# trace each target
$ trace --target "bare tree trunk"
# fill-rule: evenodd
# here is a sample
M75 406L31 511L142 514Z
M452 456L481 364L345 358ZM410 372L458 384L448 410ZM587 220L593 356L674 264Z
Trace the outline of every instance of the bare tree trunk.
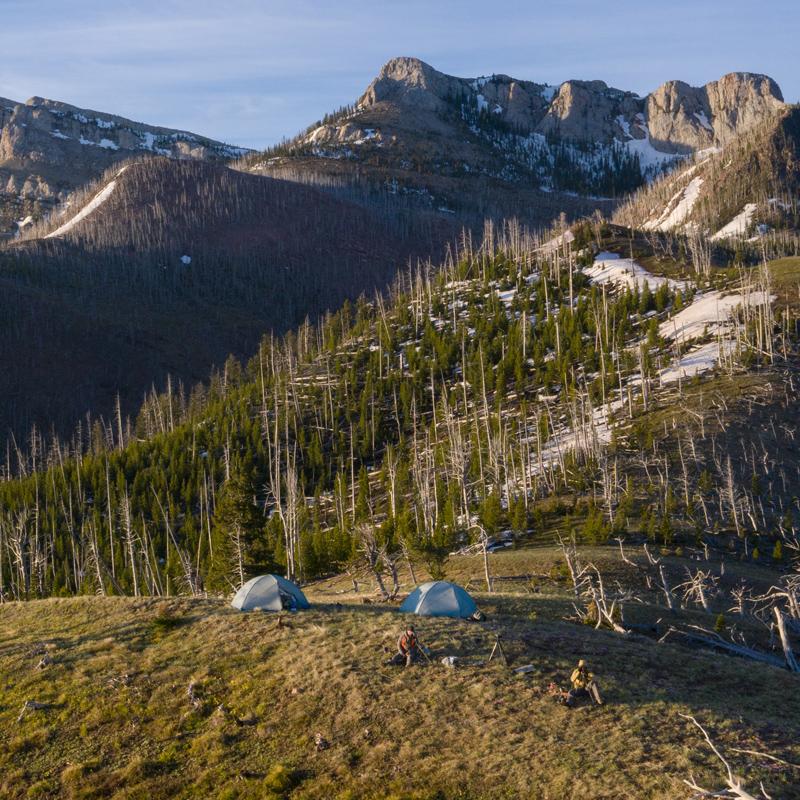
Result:
M795 673L800 672L800 666L792 650L787 633L783 612L776 605L773 609L782 646L787 669Z

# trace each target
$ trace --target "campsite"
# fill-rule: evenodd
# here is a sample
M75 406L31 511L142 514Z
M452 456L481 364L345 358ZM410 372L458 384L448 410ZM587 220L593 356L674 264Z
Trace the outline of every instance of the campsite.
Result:
M399 604L376 601L373 585L362 582L357 593L346 574L302 586L311 606L307 610L241 613L224 599L78 597L7 604L0 625L0 795L11 797L395 798L405 800L504 798L629 798L686 796L684 780L691 776L701 785L721 785L726 772L695 726L680 715L695 715L749 783L768 778L777 798L796 798L800 755L800 705L793 675L782 669L643 635L627 636L572 621L572 592L557 548L532 548L493 554L494 592L481 585L482 565L476 557L453 557L448 577L469 591L486 617L483 621L400 613ZM565 684L577 658L585 658L600 678L607 704L566 709L549 692L550 683ZM383 666L402 628L410 619L431 654L431 663L406 669ZM637 569L625 564L612 547L581 550L609 576L637 581ZM625 605L626 621L654 621L664 611L655 603ZM770 571L730 564L727 573L731 581L743 573L768 581ZM684 567L686 558L670 557L669 574ZM780 763L736 751L770 752ZM697 620L704 615L688 608L676 618ZM504 655L488 660L499 637ZM404 593L412 588L409 575L400 573ZM448 655L457 659L454 668L440 663ZM27 700L42 705L25 711Z

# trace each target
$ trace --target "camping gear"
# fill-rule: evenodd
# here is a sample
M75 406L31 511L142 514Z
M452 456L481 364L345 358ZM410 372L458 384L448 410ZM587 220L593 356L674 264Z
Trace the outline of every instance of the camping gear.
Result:
M246 582L236 593L232 602L232 606L243 611L259 610L266 611L274 611L307 609L311 606L302 591L295 583L280 576L269 574L265 574L254 578Z
M462 618L469 618L477 612L477 606L472 597L461 587L447 581L434 581L422 584L414 589L400 606L400 612L428 616L444 616Z
M498 659L502 657L504 665L508 666L508 660L506 656L505 652L500 641L500 634L497 634L494 646L492 650L487 663L492 661L496 654Z

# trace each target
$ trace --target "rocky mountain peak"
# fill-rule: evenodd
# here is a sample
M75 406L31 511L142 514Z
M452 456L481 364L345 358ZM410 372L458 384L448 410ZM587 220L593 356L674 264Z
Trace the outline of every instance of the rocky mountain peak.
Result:
M684 152L725 144L735 136L748 130L760 120L784 107L783 97L777 83L767 76L743 72L733 72L701 87L693 87L683 81L667 81L647 97L647 116L651 137L662 149Z
M448 94L458 89L459 79L445 75L419 59L411 57L396 57L386 63L358 102L359 107L369 107L385 101L422 110L440 110Z

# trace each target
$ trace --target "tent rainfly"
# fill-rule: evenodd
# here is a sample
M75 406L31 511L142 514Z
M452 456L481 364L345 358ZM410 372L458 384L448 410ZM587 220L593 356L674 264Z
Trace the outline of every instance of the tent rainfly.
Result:
M414 589L404 601L400 607L399 611L405 613L412 613L425 616L443 616L469 618L477 612L477 607L475 601L461 586L445 581L435 581L422 584Z
M301 589L293 582L277 575L267 574L248 580L236 593L232 602L232 606L243 611L259 610L266 611L274 611L302 609L308 609L310 605Z

